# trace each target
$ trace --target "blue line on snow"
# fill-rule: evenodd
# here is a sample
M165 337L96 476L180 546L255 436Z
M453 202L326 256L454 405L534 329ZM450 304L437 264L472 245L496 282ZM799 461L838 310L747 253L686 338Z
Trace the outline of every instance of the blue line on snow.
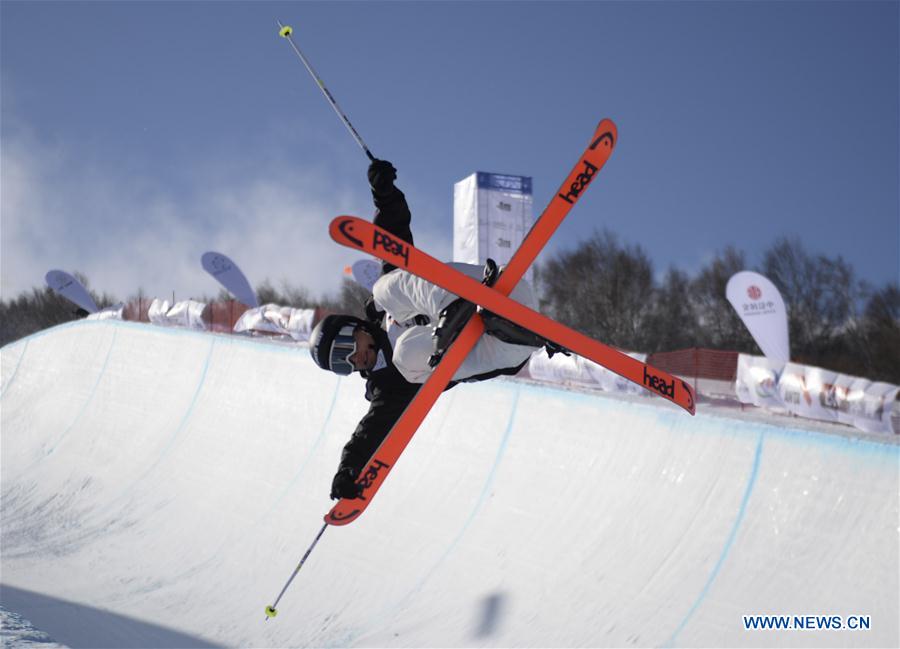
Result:
M27 352L29 341L26 337L24 344L24 348L17 361L16 366L10 378L0 392L0 398L4 395L9 387L13 382L19 370L23 358Z
M155 462L138 477L127 487L125 488L119 496L111 502L115 502L130 493L136 486L159 466L175 444L176 440L190 419L193 412L199 399L199 396L205 384L208 371L214 350L217 343L217 339L212 339L194 394L179 424L174 431L166 445L161 451Z
M664 646L669 647L675 646L677 637L683 630L707 596L710 589L730 552L740 527L746 514L748 503L758 477L765 433L760 431L757 443L752 467L738 513L728 537L723 547L721 554L708 579L697 598L682 621Z
M506 451L516 417L521 389L520 385L516 385L513 399L506 429L503 434L492 466L485 480L482 490L469 515L457 534L440 557L410 591L391 607L395 612L400 610L411 598L418 594L430 579L452 554L478 514L486 502L500 465ZM347 638L342 642L342 646L349 646L363 633L357 632L348 634ZM387 615L383 612L378 615L380 620L387 620Z
M53 453L83 415L89 405L93 400L96 394L97 389L106 371L117 336L118 330L114 329L111 341L105 358L94 384L91 389L88 397L83 404L79 412L69 425L60 435L45 453L45 455L49 455Z
M225 548L234 544L237 539L249 538L257 535L259 525L271 514L294 487L301 478L325 435L333 413L342 382L342 377L338 375L332 401L318 435L297 472L290 482L285 486L282 492L274 501L266 511L262 514L245 530L243 534L237 533L224 537L217 548L203 561L183 571L171 578L174 581L188 575L195 574L202 568L210 564L221 555Z
M299 481L325 436L328 429L341 387L342 377L338 376L331 403L318 435L297 472L278 498L272 504L265 514L258 519L257 524L270 514L281 502Z

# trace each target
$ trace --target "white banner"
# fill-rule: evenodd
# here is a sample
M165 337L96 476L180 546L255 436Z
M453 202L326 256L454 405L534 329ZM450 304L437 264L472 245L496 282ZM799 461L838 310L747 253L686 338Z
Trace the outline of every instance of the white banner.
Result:
M549 357L545 349L531 355L527 369L529 376L533 379L550 383L574 385L611 392L647 395L648 393L641 387L598 364L592 361L573 354L569 356L559 353ZM630 353L628 355L642 362L646 362L646 354Z
M292 309L290 317L288 321L287 332L294 340L301 341L308 341L313 325L316 309Z
M102 320L113 319L122 320L125 306L123 302L119 304L105 308L94 313L90 314L85 318L88 320Z
M89 313L97 313L98 307L86 289L77 279L67 272L59 270L51 270L45 276L45 280L48 286L55 292Z
M209 329L209 325L203 317L207 304L191 300L186 300L178 302L170 308L166 315L169 325L185 327L196 330L205 330Z
M837 412L827 400L828 396L825 387L833 384L837 376L835 372L810 367L794 363L785 364L779 383L779 394L789 411L799 416L814 419L830 421L837 421Z
M257 298L247 279L238 266L225 255L217 252L205 252L201 258L202 267L239 301L251 307L259 307Z
M154 298L148 310L148 318L151 323L162 326L170 326L171 323L168 320L166 316L170 308L170 303L166 300L162 300L158 298Z
M209 324L203 317L207 307L205 303L189 300L182 301L171 305L168 301L155 298L148 309L148 318L152 324L170 327L184 327L197 330L209 330Z
M273 304L267 304L244 312L234 326L234 332L238 333L247 332L254 332L288 336L298 341L307 341L311 332L315 311L315 309L295 309L291 307L283 307Z
M735 390L740 401L776 411L786 411L798 416L817 420L840 422L868 432L881 433L893 433L891 415L900 389L897 385L871 382L866 379L842 374L816 367L787 362L783 367L767 358L741 354L739 358Z
M790 350L786 308L780 293L771 281L759 274L751 271L740 271L730 278L726 288L726 297L738 314L766 357L776 362L787 363L790 359Z
M530 177L477 172L454 185L454 222L453 261L482 265L491 257L501 266L507 263L524 239L534 222L532 200L532 183ZM526 278L533 279L533 270L529 269Z
M639 394L646 397L649 393L644 388L630 381L611 371L605 367L588 359L580 358L581 363L586 367L589 373L593 378L595 384L605 391L610 392L633 394ZM629 356L641 362L646 362L647 355L642 353L624 352Z
M735 392L740 402L777 411L786 412L778 391L778 384L780 373L784 366L784 363L763 357L739 354L738 359Z
M531 355L527 368L530 377L536 380L552 383L563 384L594 385L594 378L579 357L575 355L567 356L560 354L555 354L551 359L547 354L546 350L541 350Z
M855 426L869 432L892 432L891 418L892 412L896 405L900 387L887 383L877 382L869 384L863 391L857 386L852 386L848 394L848 412L853 417Z

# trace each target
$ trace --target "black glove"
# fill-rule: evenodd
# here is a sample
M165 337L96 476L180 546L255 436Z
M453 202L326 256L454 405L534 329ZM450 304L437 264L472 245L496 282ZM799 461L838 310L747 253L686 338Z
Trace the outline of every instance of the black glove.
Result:
M394 181L397 176L395 167L389 162L385 160L374 160L370 165L368 169L368 180L374 194L378 196L383 196L389 194L394 188Z
M332 500L337 500L345 498L352 499L359 498L362 491L362 486L355 483L358 471L349 467L338 469L338 471L334 477L330 496Z
M369 322L375 323L380 325L384 318L385 312L379 309L375 303L373 296L369 296L366 300L364 307L366 318Z

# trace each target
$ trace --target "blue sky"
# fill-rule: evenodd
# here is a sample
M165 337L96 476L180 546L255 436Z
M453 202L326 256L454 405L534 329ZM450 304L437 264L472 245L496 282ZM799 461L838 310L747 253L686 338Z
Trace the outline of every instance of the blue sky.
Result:
M200 267L201 253L213 249L232 255L254 283L288 281L320 293L337 289L344 266L359 257L329 241L326 224L337 214L372 215L365 174L367 162L284 40L277 36L276 18L294 26L297 41L375 154L394 162L413 210L417 245L447 259L452 253L452 184L477 170L533 176L535 211L543 208L575 162L599 118L611 117L619 126L619 145L601 176L561 228L548 250L558 252L605 226L648 252L660 275L671 265L693 273L729 243L747 252L751 266L779 236L799 236L811 252L846 258L862 278L881 286L900 274L900 170L899 5L897 1L673 2L3 2L0 6L0 188L3 298L40 284L49 268L86 272L93 288L125 298L141 287L152 296L215 296L219 287Z

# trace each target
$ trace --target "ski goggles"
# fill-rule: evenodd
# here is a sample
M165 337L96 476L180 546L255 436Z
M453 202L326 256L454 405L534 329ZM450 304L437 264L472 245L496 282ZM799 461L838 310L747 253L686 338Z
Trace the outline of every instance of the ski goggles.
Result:
M349 361L349 357L357 352L357 344L353 334L357 326L352 324L343 326L336 335L332 343L330 353L330 367L333 372L345 376L351 374L355 369L354 365Z

